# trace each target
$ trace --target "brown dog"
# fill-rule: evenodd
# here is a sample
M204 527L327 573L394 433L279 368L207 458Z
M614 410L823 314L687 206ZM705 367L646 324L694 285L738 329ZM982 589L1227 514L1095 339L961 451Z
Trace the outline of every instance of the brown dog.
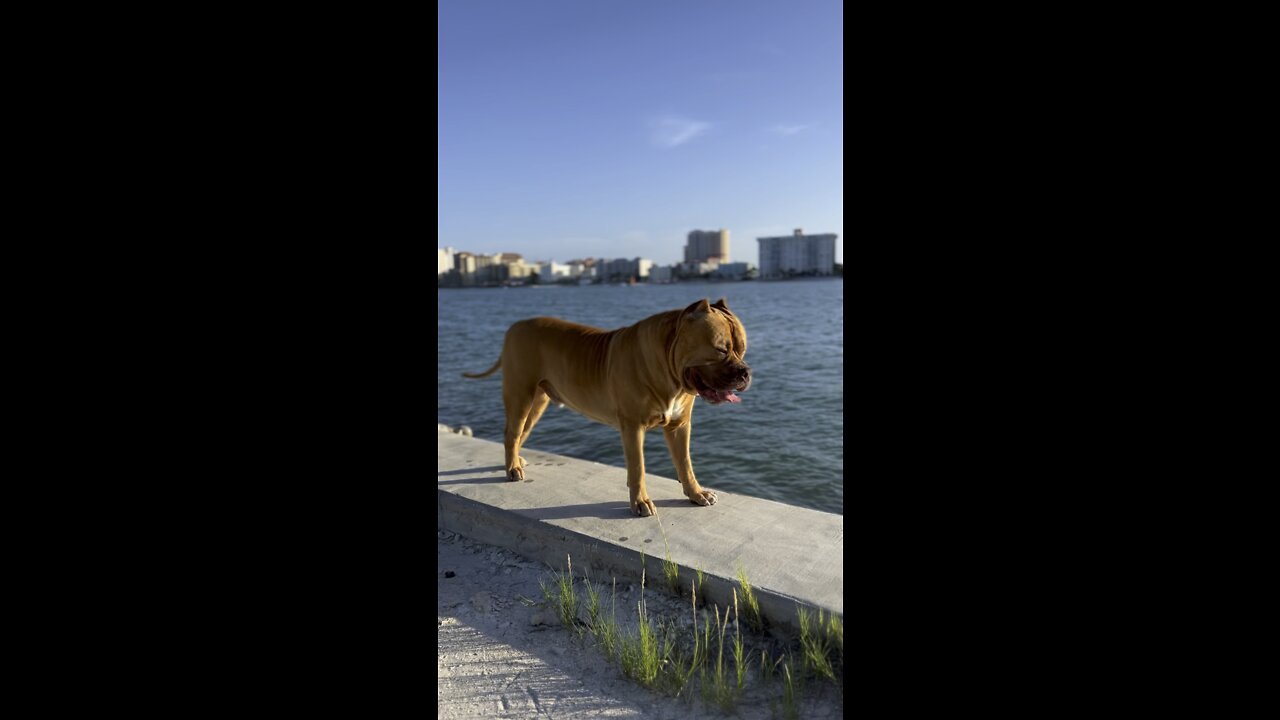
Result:
M503 367L503 398L505 410L505 463L509 481L523 480L525 462L518 452L550 402L563 403L585 416L620 430L627 469L631 508L639 516L656 515L656 509L644 485L643 437L646 431L660 425L685 494L693 503L704 506L716 503L715 492L700 487L694 475L689 454L692 406L697 395L712 404L740 402L735 393L747 390L751 381L750 368L742 361L747 348L745 330L721 298L713 306L705 298L684 309L657 314L628 327L608 331L543 316L514 323L506 333L502 354L493 367L480 374L462 373L467 378L483 378Z

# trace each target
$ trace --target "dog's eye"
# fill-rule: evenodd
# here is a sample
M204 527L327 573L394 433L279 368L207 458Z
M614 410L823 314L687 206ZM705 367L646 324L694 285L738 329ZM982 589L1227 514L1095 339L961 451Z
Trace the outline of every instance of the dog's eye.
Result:
M722 348L720 349L719 350L720 354L724 355L728 355L728 349Z

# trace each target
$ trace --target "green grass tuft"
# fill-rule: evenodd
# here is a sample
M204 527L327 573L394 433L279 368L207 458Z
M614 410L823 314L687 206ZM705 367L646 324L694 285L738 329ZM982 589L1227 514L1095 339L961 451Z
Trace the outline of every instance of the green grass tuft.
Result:
M658 526L664 542L665 552L665 558L663 562L663 571L669 590L674 594L678 596L680 592L679 576L679 566L671 560L669 544L665 531L661 525Z
M777 666L776 662L771 663L769 659L768 651L762 648L760 652L759 671L759 680L762 685L771 682L774 676Z
M828 637L835 648L839 663L839 668L843 673L844 665L843 642L843 622L841 618L833 613L828 619L827 633Z
M584 580L583 584L587 594L587 610L590 624L593 629L600 623L601 616L600 611L600 590L588 578Z
M664 575L670 590L675 594L679 595L679 566L670 560L668 555L668 559L664 560L663 567Z
M738 577L747 611L747 622L754 632L762 632L765 626L765 622L760 610L758 600L754 594L752 587L746 575L745 570L739 567L738 572Z
M736 685L737 694L741 695L745 688L745 681L750 661L746 657L745 650L740 631L738 601L735 589L733 596L734 602L734 615L735 635L733 643L733 654L735 663Z
M647 605L643 597L646 578L642 570L641 598L637 605L638 625L636 635L625 634L619 640L619 659L624 675L649 688L669 695L678 696L683 691L692 675L693 661L681 652L675 626L668 622L656 627L648 614Z
M636 635L625 634L621 644L621 661L624 674L647 687L653 687L658 677L660 666L660 657L657 636L652 621L647 614L647 609L642 598L637 604L639 624Z
M704 628L704 640L707 646L707 661L701 672L701 688L704 702L717 705L725 712L733 712L740 695L737 684L730 680L727 674L724 656L724 643L730 616L727 608L721 620L719 607L715 605L716 629L718 639L716 656L713 664L710 660L710 639L709 628Z
M550 588L540 580L540 584L545 599L556 611L565 627L576 628L580 633L581 629L577 627L576 615L577 611L577 596L574 588L571 567L571 559L567 556L568 570L563 572L557 571L553 574Z
M789 656L783 664L783 717L789 720L798 720L799 716L797 695L799 690L798 684L791 670L792 662Z
M602 612L600 605L601 589L589 580L584 580L587 596L587 609L591 634L607 659L614 659L618 648L620 632L615 611L607 616ZM616 579L613 590L613 605L616 609Z
M618 663L623 675L652 691L690 701L700 693L707 709L733 713L746 693L754 661L760 663L755 684L774 698L770 705L782 717L799 718L804 690L810 679L826 679L839 686L843 683L843 619L804 607L798 607L799 643L774 657L771 642L758 636L743 638L742 622L758 632L766 628L758 601L743 569L738 570L739 586L731 588L733 606L724 610L713 604L711 613L698 605L706 603L701 569L689 581L692 628L681 631L675 622L650 615L646 599L648 579L642 556L639 601L635 603L637 624L631 632L622 627L617 620L617 579L613 578L609 610L605 611L602 601L603 587L587 577L575 586L571 557L567 557L565 571L553 571L548 582L540 582L547 608L554 608L561 620L581 637L587 629L606 659ZM680 594L678 569L669 559L663 565L663 583ZM773 683L775 678L781 678L780 701ZM586 593L580 598L577 594L579 584ZM838 687L842 704L844 688ZM728 628L732 613L733 631Z
M816 622L813 614L800 606L797 610L800 632L800 640L804 670L808 673L836 682L836 680L830 657L831 653L830 641L827 634L827 624L822 609L817 610Z

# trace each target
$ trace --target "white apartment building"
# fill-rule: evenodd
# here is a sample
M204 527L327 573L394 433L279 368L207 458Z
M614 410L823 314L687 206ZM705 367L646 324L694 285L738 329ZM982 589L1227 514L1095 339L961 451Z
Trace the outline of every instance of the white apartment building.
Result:
M557 280L571 277L570 272L570 266L563 264L552 262L545 263L539 268L540 282L553 282Z
M834 274L836 234L805 235L802 229L795 229L793 236L766 237L757 239L759 243L759 277L763 279L785 277L795 275L812 275L829 276Z

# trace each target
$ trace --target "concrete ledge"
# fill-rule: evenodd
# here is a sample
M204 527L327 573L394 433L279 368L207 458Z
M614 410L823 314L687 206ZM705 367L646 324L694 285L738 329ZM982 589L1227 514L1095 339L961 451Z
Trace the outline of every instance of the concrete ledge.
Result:
M438 435L438 528L452 531L564 569L566 555L572 555L574 574L639 581L643 551L649 586L663 587L662 561L667 555L680 566L680 583L687 589L699 567L704 573L704 596L723 607L731 603L739 566L745 571L758 596L762 611L773 624L795 629L796 604L823 609L843 618L843 516L722 491L714 482L715 468L699 466L700 481L719 493L717 505L703 508L689 503L676 480L647 474L647 488L658 509L658 518L637 518L629 511L625 469L527 449L521 451L527 462L525 482L508 482L504 476L503 444L441 431Z

